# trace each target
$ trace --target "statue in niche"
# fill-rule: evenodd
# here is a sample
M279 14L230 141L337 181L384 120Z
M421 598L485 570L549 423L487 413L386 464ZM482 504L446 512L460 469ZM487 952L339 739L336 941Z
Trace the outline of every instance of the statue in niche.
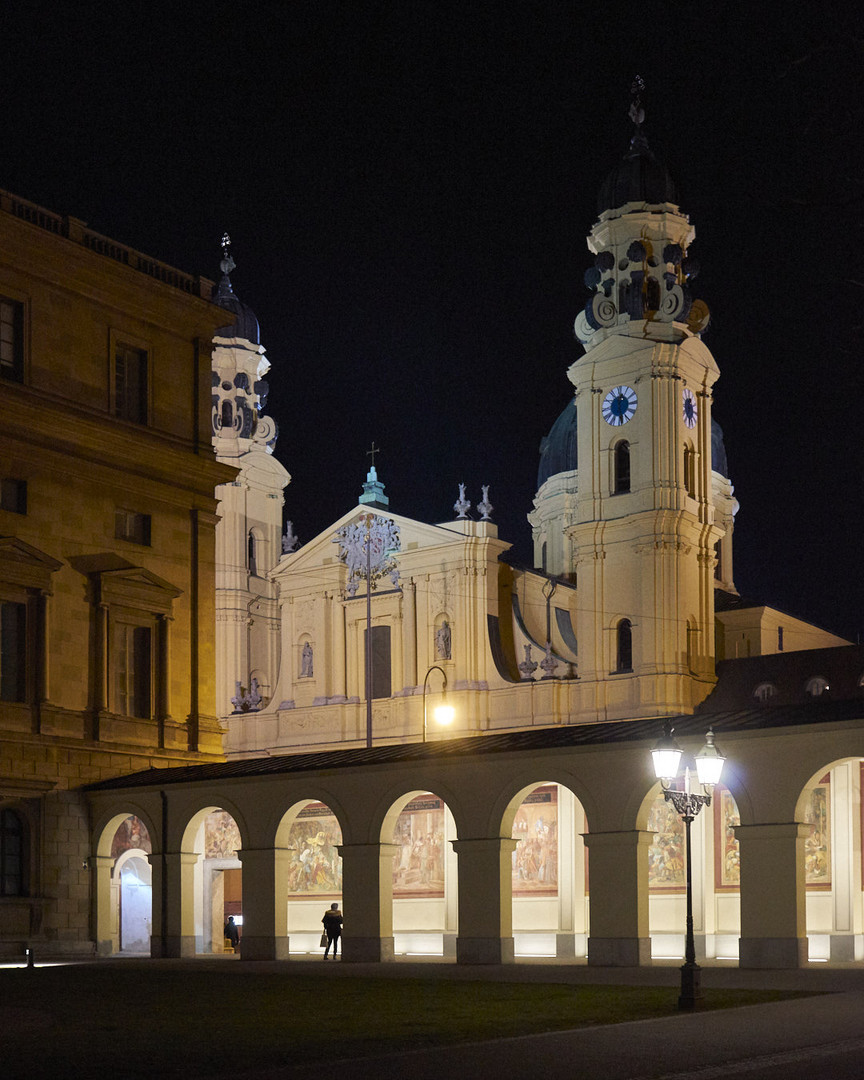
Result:
M436 651L436 655L438 659L451 659L451 629L447 620L445 620L437 630L435 635Z
M314 657L313 648L307 640L304 644L301 655L301 667L300 678L312 677L314 668L313 663Z

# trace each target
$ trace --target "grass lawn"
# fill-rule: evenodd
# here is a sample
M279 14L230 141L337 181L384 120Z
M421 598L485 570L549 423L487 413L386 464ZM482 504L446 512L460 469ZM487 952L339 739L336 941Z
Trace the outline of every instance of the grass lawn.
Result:
M330 978L279 970L258 971L235 964L201 964L200 970L124 961L34 969L0 969L0 1075L5 1079L80 1078L114 1080L205 1077L345 1057L356 1057L389 1051L672 1015L677 1012L677 990L670 988L452 981L430 978ZM788 998L795 994L765 991L711 990L705 992L705 1008L725 1008Z

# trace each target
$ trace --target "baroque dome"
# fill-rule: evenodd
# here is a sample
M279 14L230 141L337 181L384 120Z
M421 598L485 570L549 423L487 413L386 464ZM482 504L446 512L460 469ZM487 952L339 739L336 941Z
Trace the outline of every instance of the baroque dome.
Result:
M577 454L577 413L575 399L571 399L564 408L553 424L548 435L541 440L537 485L538 490L552 475L574 470L578 467Z
M598 195L598 213L615 209L629 202L641 202L651 204L671 203L677 205L678 199L676 187L664 163L654 154L641 131L637 130L630 143L630 147L620 162L607 176Z

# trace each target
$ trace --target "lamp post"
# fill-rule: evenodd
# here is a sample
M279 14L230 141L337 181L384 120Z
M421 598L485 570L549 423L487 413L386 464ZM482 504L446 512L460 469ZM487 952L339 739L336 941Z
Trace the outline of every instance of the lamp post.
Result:
M686 929L685 962L681 969L681 987L678 1005L681 1010L694 1010L701 996L701 970L695 959L695 944L693 928L691 850L691 824L703 807L710 805L714 787L719 781L725 759L714 743L714 733L710 728L706 735L706 745L696 754L695 761L698 780L703 789L702 795L690 791L691 777L689 765L685 768L684 791L673 790L670 785L677 775L680 761L683 751L673 737L673 728L667 723L663 735L652 750L652 755L656 777L661 781L665 799L672 802L674 808L685 824L686 880Z
M427 707L427 692L429 676L436 670L440 672L443 678L442 693L442 702L434 709L434 719L440 726L447 726L453 722L455 711L452 705L448 703L446 694L447 684L447 676L445 670L438 665L433 665L427 670L423 684L423 743L427 741L428 718Z

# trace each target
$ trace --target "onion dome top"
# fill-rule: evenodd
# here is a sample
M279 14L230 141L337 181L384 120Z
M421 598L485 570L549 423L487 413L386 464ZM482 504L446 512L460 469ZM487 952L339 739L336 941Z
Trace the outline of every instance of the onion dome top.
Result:
M719 424L712 416L711 445L711 451L712 471L716 472L728 479L728 466L723 433Z
M537 483L538 490L552 475L574 470L578 467L577 454L577 413L575 399L571 399L553 424L548 435L543 438L540 445L540 460Z
M678 205L678 197L675 185L666 167L653 152L641 132L637 131L631 140L630 147L619 165L608 174L598 194L598 212L615 209L629 202L642 202L651 204L670 203Z
M223 258L220 263L222 277L213 294L213 302L236 316L235 323L216 329L214 336L243 338L255 345L260 345L260 330L257 318L252 310L237 297L233 290L229 276L236 265L228 251L231 241L226 233L222 239Z
M677 205L678 199L675 185L665 165L650 148L642 128L645 117L641 97L645 82L637 75L631 87L631 102L629 113L634 129L629 148L619 165L609 173L598 195L598 213L615 209L629 202L642 202L650 204L671 203Z

